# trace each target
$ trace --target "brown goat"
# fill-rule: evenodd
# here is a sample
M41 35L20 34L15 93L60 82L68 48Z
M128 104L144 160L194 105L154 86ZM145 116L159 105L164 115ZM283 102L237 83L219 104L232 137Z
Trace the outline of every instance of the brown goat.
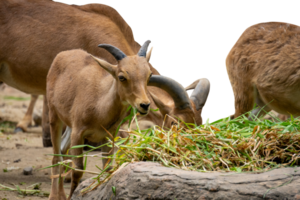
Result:
M138 116L139 125L140 129L147 129L156 125L166 128L170 128L172 124L177 122L178 119L183 121L187 123L193 123L197 125L202 125L202 116L201 118L202 109L206 102L209 93L210 87L210 83L207 79L203 78L196 81L184 89L180 84L173 80L165 77L159 76L152 76L150 85L155 85L156 87L151 86L150 87L148 83L149 98L151 101L150 105L151 109L159 109L159 112L154 112L150 111L148 115L142 115ZM61 151L64 155L70 147L71 143L71 134L72 130L68 127L63 136L61 144ZM188 100L185 90L190 90L195 89ZM127 127L127 122L121 126L123 129ZM158 93L158 88L164 89ZM123 136L125 137L127 133L122 132Z
M25 0L21 1L7 0L0 0L0 80L7 84L24 92L36 95L45 95L46 91L46 76L53 60L58 53L62 51L80 48L94 55L99 56L109 62L115 64L117 63L113 56L104 50L96 47L100 43L109 43L121 49L124 53L129 54L137 53L140 47L135 41L131 29L118 12L109 6L98 4L91 4L80 6L73 6L47 0ZM45 103L43 114L43 128L44 134L43 138L44 146L50 146L51 144L49 129L47 125L47 103ZM26 115L18 127L25 131L31 120L32 109ZM159 73L150 65L153 75ZM121 45L124 43L128 44L127 46Z
M259 107L251 112L255 115L259 115L271 110L287 115L291 114L296 116L300 116L300 104L298 101L298 91L300 84L300 31L300 27L295 25L284 23L274 22L258 24L250 27L244 32L229 53L226 60L227 71L233 90L235 98L235 112L234 117L237 117L249 111L257 104Z
M147 41L141 48L137 55L127 55L115 47L110 45L98 45L110 52L118 61L118 65L113 65L101 59L95 57L82 50L72 50L59 53L54 60L47 77L47 96L49 108L49 117L50 121L51 137L53 144L54 154L60 154L61 136L63 123L72 128L71 137L71 146L79 145L83 144L85 138L94 142L99 142L108 137L107 131L114 133L120 123L127 114L126 110L129 104L134 108L142 115L147 115L150 107L150 99L148 98L147 85L159 86L170 94L176 105L177 113L182 113L185 120L190 123L194 121L194 113L187 94L182 86L178 85L168 78L160 76L152 76L149 63L150 53L146 56L146 51L150 41ZM65 199L62 182L55 178L52 182L52 186L50 199ZM72 176L71 189L69 199L76 188L82 175L81 171L72 171ZM78 169L83 169L83 158L77 158L73 160ZM78 155L82 154L82 148L70 150L70 155ZM53 156L53 166L63 159L62 158ZM62 170L55 166L52 171L52 174L57 175ZM102 149L105 153L110 151L109 146ZM107 162L104 160L103 165Z

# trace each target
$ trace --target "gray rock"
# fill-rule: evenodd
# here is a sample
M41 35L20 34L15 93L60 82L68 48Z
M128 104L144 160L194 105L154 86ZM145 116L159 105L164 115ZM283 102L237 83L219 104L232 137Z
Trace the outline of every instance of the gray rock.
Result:
M296 168L283 168L261 173L226 173L212 172L204 173L187 171L171 168L164 167L156 163L146 162L131 163L117 173L108 181L100 186L96 189L84 195L80 195L80 191L90 185L94 180L88 179L80 184L75 191L71 199L74 200L102 200L109 199L128 200L135 199L160 200L164 199L169 200L187 200L191 199L200 200L214 199L227 200L240 200L277 199L300 200L300 167ZM116 189L116 195L113 194L112 189L113 185Z
M23 174L26 175L32 175L33 168L31 167L27 167L23 169Z

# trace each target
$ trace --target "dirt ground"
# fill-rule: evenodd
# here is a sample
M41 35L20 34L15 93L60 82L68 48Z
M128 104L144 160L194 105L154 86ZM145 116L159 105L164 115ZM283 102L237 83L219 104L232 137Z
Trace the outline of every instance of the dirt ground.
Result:
M1 191L1 185L7 186L14 189L18 187L21 189L25 189L33 184L41 183L39 190L46 194L50 192L51 185L51 181L50 177L51 173L51 169L41 169L51 165L52 156L48 155L52 153L52 148L43 148L42 143L42 130L41 126L29 128L28 132L24 133L13 133L14 127L17 121L21 119L26 110L30 100L30 96L7 86L4 89L0 90L0 185L0 200L14 200L18 199L35 200L46 199L48 198L42 195L29 195L27 196L21 195L16 191ZM99 172L95 165L101 166L101 160L94 158L89 158L88 160L87 169L95 172ZM33 167L33 175L23 175L23 169L27 167ZM41 112L42 108L42 96L38 100L35 112ZM64 184L66 194L69 194L70 183L66 183ZM94 176L90 174L84 174L83 179L81 180ZM4 121L10 121L10 124L2 122ZM90 154L99 154L99 152L93 152Z

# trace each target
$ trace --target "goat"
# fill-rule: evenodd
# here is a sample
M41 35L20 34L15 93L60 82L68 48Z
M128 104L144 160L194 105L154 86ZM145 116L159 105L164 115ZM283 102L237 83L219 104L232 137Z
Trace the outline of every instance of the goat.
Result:
M147 129L157 125L166 128L170 128L172 124L176 123L178 119L188 123L193 123L196 125L202 125L202 120L201 113L203 108L205 104L209 93L210 87L210 82L205 78L200 79L194 82L190 85L184 89L181 85L172 79L160 76L153 76L151 80L156 79L156 81L152 81L152 86L148 86L148 90L151 102L150 107L153 109L159 109L159 112L151 112L147 115L139 115L138 117L139 125L140 129ZM61 147L61 151L64 155L70 147L71 143L71 134L72 130L68 127L62 138ZM194 89L189 100L188 100L184 90L188 91ZM190 104L192 106L187 106L186 109L181 109L184 101L186 105ZM157 87L164 89L157 94ZM128 124L126 123L121 126L124 129ZM122 132L123 136L125 137L126 133ZM170 91L174 91L170 95ZM169 86L162 86L165 84ZM186 98L183 101L182 98ZM177 94L181 94L180 96Z
M71 146L83 144L84 138L97 142L101 141L108 136L107 131L114 133L122 120L127 114L126 110L129 104L142 115L148 114L150 105L150 99L148 98L147 85L160 87L166 91L172 98L175 103L175 109L180 113L184 114L184 119L190 122L194 122L194 115L189 98L183 87L171 79L161 76L152 75L151 69L149 63L151 52L145 55L150 41L146 41L137 54L138 55L128 56L119 49L111 45L103 44L98 46L110 52L118 62L118 65L113 65L106 61L93 56L82 50L72 50L59 53L54 60L47 77L47 97L48 101L51 136L54 154L61 154L60 146L61 140L61 134L63 123L72 128L71 137ZM50 199L66 199L62 181L58 182L58 178L53 178ZM72 171L72 176L71 189L69 199L76 188L82 175L81 171ZM73 161L78 169L83 169L83 162L82 158L77 158ZM70 150L70 155L78 155L82 154L82 148ZM52 168L52 174L57 174L62 171L57 167ZM62 158L54 156L52 163L57 164ZM105 153L109 151L109 147L105 147L102 149ZM104 159L103 164L107 161Z
M8 85L27 93L35 95L46 95L46 76L53 60L58 53L62 51L80 48L109 62L115 64L117 63L114 57L104 50L97 48L97 43L109 43L121 49L124 53L128 54L137 53L140 46L134 39L132 31L130 27L115 9L105 5L97 4L89 4L81 6L69 5L47 0L25 0L21 1L7 0L0 0L0 82L4 82ZM51 142L48 121L48 116L47 99L44 97L43 122L43 143L45 147L51 146ZM33 106L30 107L22 121L18 123L16 131L20 130L25 131L32 119L32 112ZM158 75L159 73L150 65L152 73ZM32 97L31 105L34 105L36 97Z
M256 103L258 107L251 112L257 116L266 112L273 110L281 114L287 115L291 114L296 116L300 116L300 105L298 101L298 89L300 85L300 59L299 61L300 52L299 44L300 38L300 27L295 25L277 22L270 22L257 24L246 29L231 50L226 59L226 65L229 78L233 89L235 101L235 112L234 117L237 117L251 110Z

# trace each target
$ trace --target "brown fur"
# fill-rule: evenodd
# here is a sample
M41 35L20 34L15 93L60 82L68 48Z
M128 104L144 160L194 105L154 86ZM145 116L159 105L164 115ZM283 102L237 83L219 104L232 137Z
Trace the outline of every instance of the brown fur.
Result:
M101 43L107 43L115 46L119 48L128 55L135 55L141 46L135 42L131 29L121 16L112 8L108 6L99 4L90 4L82 6L72 6L60 3L44 0L24 0L20 1L8 0L0 0L0 80L13 87L30 94L41 94L45 95L46 85L46 76L50 66L55 56L61 51L79 48L83 49L106 60L111 63L116 64L115 59L106 51L96 47ZM31 116L27 115L18 125L21 129L25 130L31 120ZM150 65L153 75L159 73ZM28 115L32 112L28 111Z
M282 114L292 114L296 116L300 116L299 90L300 82L300 27L291 24L275 22L257 24L250 27L244 32L231 50L226 60L227 71L234 92L235 100L235 118L251 110L256 102L260 107L264 107L266 111L273 110Z
M63 51L57 55L49 71L47 78L47 96L49 107L49 116L50 120L51 136L53 144L54 154L60 154L61 130L63 123L72 128L71 139L71 146L82 145L85 138L94 142L100 142L109 136L106 130L114 134L118 126L126 116L126 111L129 105L136 109L142 113L148 113L149 108L145 109L140 105L150 103L147 93L147 84L152 74L148 63L145 57L135 56L128 56L119 61L117 66L112 65L103 60L93 57L84 51L80 50ZM65 199L64 192L59 189L58 179L53 179L50 199ZM70 197L77 186L83 172L73 171ZM73 160L78 168L83 170L83 160L81 158ZM71 149L70 155L78 155L82 154L82 149ZM56 164L61 158L53 156L53 164ZM52 169L54 175L58 174L58 167ZM120 76L124 76L127 80L123 81L118 80ZM109 149L103 148L103 152L109 152ZM106 163L104 159L103 164Z

